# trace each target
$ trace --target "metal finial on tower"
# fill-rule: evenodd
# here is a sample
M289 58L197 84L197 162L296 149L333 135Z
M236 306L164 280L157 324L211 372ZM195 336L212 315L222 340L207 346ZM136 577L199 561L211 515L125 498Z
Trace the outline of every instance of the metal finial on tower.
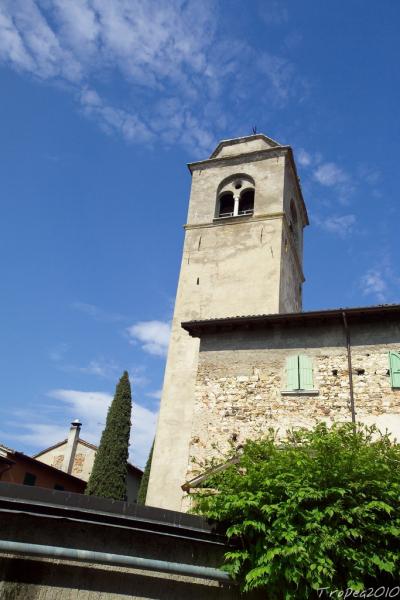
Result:
M253 125L252 128L253 135L256 135L257 133L257 126L255 125Z

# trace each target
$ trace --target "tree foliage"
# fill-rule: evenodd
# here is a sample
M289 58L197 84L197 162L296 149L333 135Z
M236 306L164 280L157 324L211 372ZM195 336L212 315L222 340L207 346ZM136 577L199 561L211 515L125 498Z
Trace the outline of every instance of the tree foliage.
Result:
M400 575L400 446L392 441L389 435L379 433L376 428L349 424L336 424L330 429L323 423L311 431L290 432L284 444L276 442L276 435L272 430L264 440L246 442L240 462L206 480L207 489L198 489L194 495L195 511L224 523L228 537L239 544L225 555L225 569L240 581L244 591L265 590L266 598L303 599L318 597L317 590L325 587L358 591L375 584L393 585Z
M127 465L131 419L131 409L132 405L131 390L128 373L125 371L117 384L114 398L109 408L105 428L102 434L100 444L96 454L92 471L86 489L85 494L111 498L117 500L125 500L127 495Z
M145 466L145 467L139 488L137 501L139 505L140 504L144 505L146 501L146 498L148 486L152 460L154 445L154 440Z

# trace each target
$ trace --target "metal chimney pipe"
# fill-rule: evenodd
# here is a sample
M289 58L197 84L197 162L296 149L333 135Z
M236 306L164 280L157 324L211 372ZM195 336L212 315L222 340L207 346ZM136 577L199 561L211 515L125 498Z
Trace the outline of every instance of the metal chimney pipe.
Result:
M71 422L71 425L68 437L63 461L62 470L70 474L72 473L73 466L81 428L82 424L79 420L78 418Z

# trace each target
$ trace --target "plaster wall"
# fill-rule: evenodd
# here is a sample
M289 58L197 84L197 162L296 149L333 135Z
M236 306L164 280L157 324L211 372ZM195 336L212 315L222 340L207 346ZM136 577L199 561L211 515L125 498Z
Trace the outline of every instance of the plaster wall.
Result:
M85 481L88 481L93 465L96 452L94 448L82 443L81 441L78 441L75 457L71 474ZM67 441L66 441L56 447L52 448L36 457L40 461L59 469L62 469L64 455L67 449Z
M183 497L181 487L187 472L190 438L193 422L194 398L199 344L198 340L192 338L180 327L183 321L249 314L261 314L295 310L298 305L298 285L290 290L292 278L285 282L285 300L281 301L281 271L283 216L283 192L286 163L283 149L267 155L241 156L248 146L235 144L235 156L222 161L210 161L207 166L194 169L185 239L161 403L146 504L176 510L181 510ZM255 187L254 216L228 219L214 219L219 186L228 178L245 174L253 179ZM296 297L294 302L290 293Z
M281 253L279 303L279 312L283 313L298 312L302 311L302 286L304 279L303 273L300 265L298 252L287 224L286 218L283 223L282 234L282 249Z
M81 479L86 482L88 481L92 470L96 453L95 447L79 440L77 446L71 474ZM36 457L37 460L54 467L58 469L62 469L64 454L67 449L67 440L56 447L52 448ZM127 493L128 501L136 501L141 478L128 466L127 481Z
M303 256L303 229L306 224L305 216L303 210L303 206L300 197L299 198L298 186L296 182L296 175L293 170L292 166L289 161L287 161L284 180L283 205L283 210L288 216L288 222L292 221L290 207L292 199L293 200L296 210L298 220L296 230L297 243L294 244L298 254L299 261L302 262Z
M236 444L260 437L271 427L278 429L283 437L286 430L293 427L311 427L320 420L330 423L351 420L348 366L343 327L339 323L333 326L321 325L317 328L282 328L274 327L269 330L227 333L202 337L196 386L194 414L190 447L190 457L187 480L204 471L204 460L222 456L229 448L232 441ZM369 424L376 423L383 431L387 428L400 440L400 390L391 388L389 370L388 351L400 349L400 323L378 323L352 326L352 363L356 420ZM286 380L285 366L287 357L302 352L313 359L315 392L311 394L299 393L285 394Z
M23 484L25 476L28 473L36 476L35 486L54 489L55 485L62 486L65 490L83 494L84 488L84 482L74 481L62 471L58 473L49 472L49 470L38 463L36 463L19 455L15 460L15 464L12 465L11 469L4 471L0 476L1 481L19 484Z

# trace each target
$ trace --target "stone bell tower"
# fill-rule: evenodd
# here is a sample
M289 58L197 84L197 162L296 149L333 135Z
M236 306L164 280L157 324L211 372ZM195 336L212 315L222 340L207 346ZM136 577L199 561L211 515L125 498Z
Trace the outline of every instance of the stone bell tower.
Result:
M291 148L281 145L261 133L251 136L222 141L208 159L189 164L192 183L180 275L179 279L158 424L146 504L176 510L182 510L182 489L188 465L190 435L193 422L194 390L198 359L199 341L181 328L181 323L187 321L247 315L298 312L302 309L301 291L304 279L302 269L303 228L309 223Z

